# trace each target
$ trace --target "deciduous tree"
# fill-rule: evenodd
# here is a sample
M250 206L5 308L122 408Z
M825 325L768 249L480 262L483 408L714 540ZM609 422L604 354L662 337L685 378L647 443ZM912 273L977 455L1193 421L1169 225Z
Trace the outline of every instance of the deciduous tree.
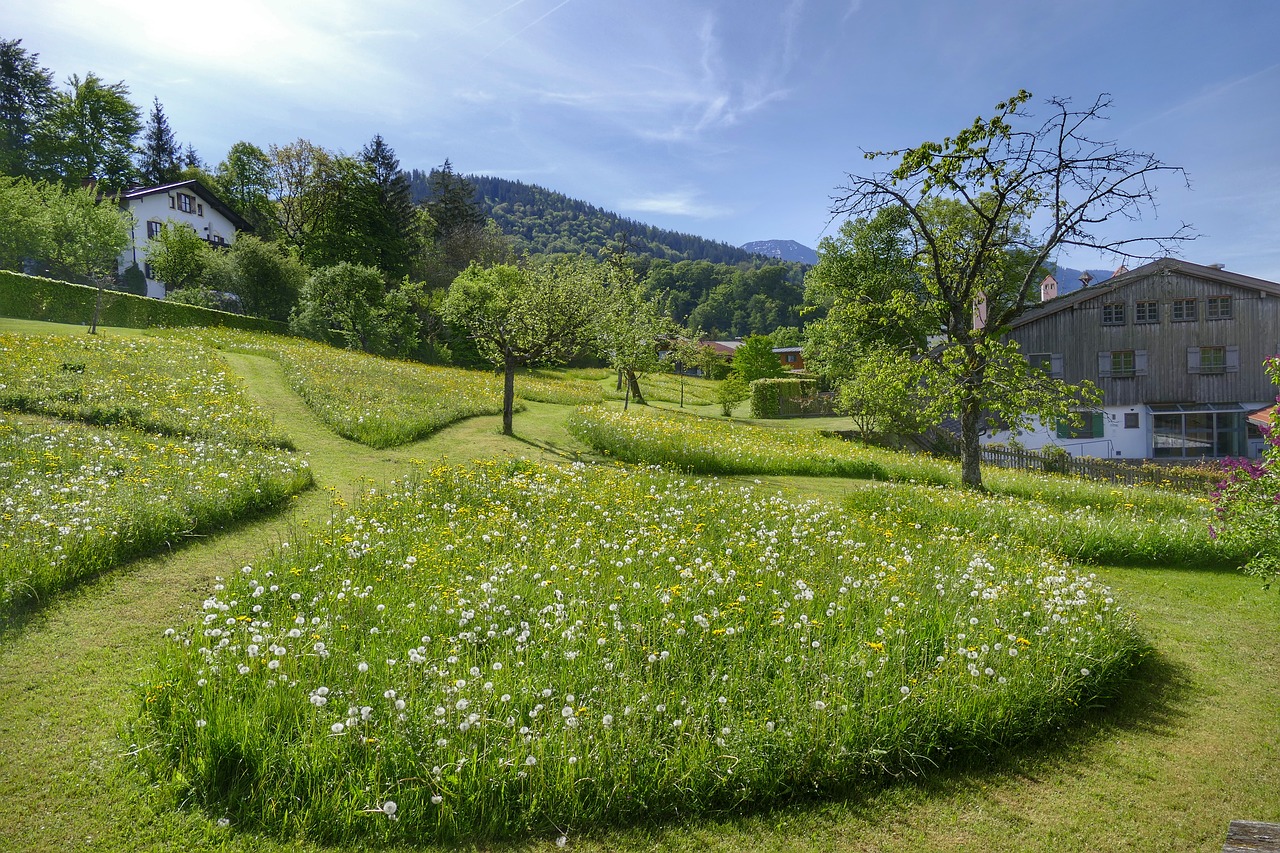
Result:
M37 171L48 180L60 180L73 188L94 180L103 191L123 189L133 182L136 173L133 162L134 139L142 128L139 110L129 100L129 90L123 82L107 84L90 72L83 79L74 75L68 79L67 89L56 93L51 107L36 129Z
M748 384L757 379L782 377L785 372L778 357L773 351L772 340L766 335L753 335L744 340L734 353L732 370Z
M481 353L504 372L503 434L513 435L514 385L515 372L519 366L562 363L590 344L600 300L600 273L597 264L584 258L564 257L532 261L521 267L506 264L485 268L472 264L453 281L443 305L443 315L449 323L464 330L474 340Z
M992 410L1015 425L1035 415L1054 415L1071 389L1060 387L1058 395L1021 393L1043 385L1010 344L1001 341L1008 324L1022 312L1047 263L1062 248L1076 247L1106 251L1125 258L1139 258L1144 246L1164 252L1189 236L1186 225L1159 237L1112 236L1100 227L1113 218L1136 220L1153 211L1157 180L1164 178L1186 179L1182 171L1153 157L1091 136L1111 105L1109 96L1100 96L1084 109L1075 109L1067 99L1048 100L1049 117L1039 122L1025 106L1032 96L1023 90L997 107L991 119L978 118L954 137L909 148L867 154L868 159L896 160L887 171L864 176L851 174L832 205L832 216L872 217L886 208L900 207L907 215L913 259L928 303L941 321L945 340L933 353L937 390L948 389L947 408L961 423L962 483L981 489L979 430L983 416ZM975 324L975 306L985 302L985 321Z

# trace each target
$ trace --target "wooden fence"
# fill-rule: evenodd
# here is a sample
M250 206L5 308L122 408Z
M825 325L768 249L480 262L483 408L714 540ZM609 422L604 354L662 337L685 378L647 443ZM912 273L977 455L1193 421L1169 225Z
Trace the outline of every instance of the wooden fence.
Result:
M981 462L1003 468L1072 475L1086 479L1126 485L1146 485L1163 487L1193 493L1207 493L1222 479L1222 474L1211 468L1203 466L1163 465L1149 462L1135 463L1083 457L1073 457L1064 453L1045 453L1016 448L987 446L981 449Z

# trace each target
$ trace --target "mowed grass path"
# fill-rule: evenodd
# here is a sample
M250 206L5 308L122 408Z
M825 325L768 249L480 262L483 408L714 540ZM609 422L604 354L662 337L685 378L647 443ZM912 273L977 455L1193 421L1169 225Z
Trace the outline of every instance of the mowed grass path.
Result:
M762 812L730 821L639 828L569 843L578 849L863 850L1220 850L1230 818L1280 821L1280 605L1253 580L1230 572L1102 569L1099 573L1139 613L1158 653L1121 706L1096 714L1056 742L989 768L959 769L836 801ZM161 642L159 630L196 611L214 575L232 570L288 536L293 520L328 513L331 489L345 495L363 480L381 481L401 474L410 460L510 455L549 459L586 452L564 429L571 408L534 404L516 418L517 440L500 437L497 418L478 418L448 428L430 439L395 450L374 451L332 435L285 386L278 366L265 359L241 355L230 359L261 403L309 457L319 488L300 496L288 512L138 563L87 584L0 637L0 850L199 850L264 851L313 849L218 828L199 814L154 811L146 791L128 768L118 731L135 712L134 688ZM790 491L835 497L857 484L794 477L769 479ZM499 849L541 849L554 846L544 838Z

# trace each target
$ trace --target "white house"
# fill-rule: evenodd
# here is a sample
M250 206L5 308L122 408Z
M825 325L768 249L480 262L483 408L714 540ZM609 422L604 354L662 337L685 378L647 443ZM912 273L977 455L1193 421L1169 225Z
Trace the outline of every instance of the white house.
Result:
M166 284L155 279L147 258L147 247L151 238L158 234L162 225L167 222L186 225L213 246L228 246L234 243L238 232L250 230L249 223L236 213L200 182L194 179L153 187L136 188L123 193L120 202L122 207L134 216L130 243L118 259L121 271L136 263L146 277L147 296L163 299L166 293Z

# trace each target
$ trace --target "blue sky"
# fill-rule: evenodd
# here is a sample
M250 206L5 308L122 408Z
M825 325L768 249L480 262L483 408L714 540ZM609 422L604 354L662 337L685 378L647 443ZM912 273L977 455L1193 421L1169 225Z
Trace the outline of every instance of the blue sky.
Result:
M829 198L848 173L870 170L861 150L903 147L953 134L1020 88L1084 105L1104 91L1114 98L1111 120L1095 133L1187 169L1192 188L1168 180L1160 187L1158 219L1113 225L1118 236L1164 233L1187 221L1202 235L1183 249L1184 258L1280 281L1280 3L1270 0L792 0L785 2L685 0L230 0L203 4L126 0L0 0L1 38L20 38L60 80L92 70L111 82L123 79L144 111L159 96L176 134L214 164L240 139L265 147L301 138L352 153L380 132L408 167L428 169L449 158L460 172L491 174L542 185L639 220L736 244L758 239L792 239L814 247L830 225ZM1067 266L1112 267L1114 259L1078 253L1058 259Z

